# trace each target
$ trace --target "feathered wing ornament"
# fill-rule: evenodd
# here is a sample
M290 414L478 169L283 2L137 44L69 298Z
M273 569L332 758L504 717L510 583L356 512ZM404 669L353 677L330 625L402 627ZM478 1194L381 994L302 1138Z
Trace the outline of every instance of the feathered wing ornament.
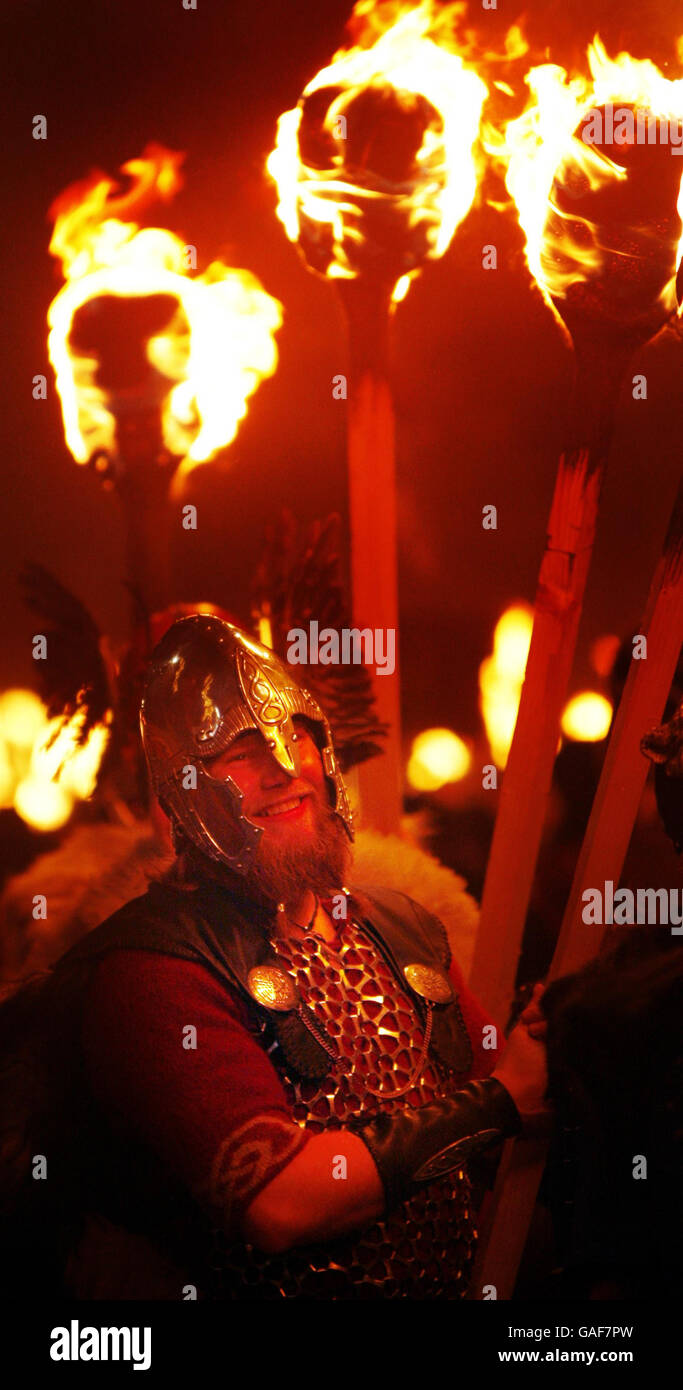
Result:
M320 630L329 628L339 632L352 626L341 578L340 544L341 524L339 516L333 514L311 526L303 545L299 544L297 523L291 512L285 511L278 525L267 530L264 551L252 585L252 609L257 635L268 643L283 662L287 660L288 634L293 628L302 628L308 633L310 621L317 621ZM300 679L318 702L329 720L340 765L344 771L380 753L387 726L377 718L369 671L361 664L309 665L300 666Z
M105 661L102 654L99 629L84 604L60 583L54 575L40 564L32 563L24 567L19 579L25 601L40 622L41 630L47 638L47 659L39 664L42 697L51 717L61 716L66 723L77 711L81 711L81 722L76 743L84 745L92 729L103 721L112 704L112 695Z

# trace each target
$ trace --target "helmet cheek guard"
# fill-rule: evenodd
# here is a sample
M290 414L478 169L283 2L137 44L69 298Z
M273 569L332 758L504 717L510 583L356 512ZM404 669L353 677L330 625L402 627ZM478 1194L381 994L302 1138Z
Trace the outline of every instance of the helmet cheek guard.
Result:
M330 789L332 807L352 840L352 819L347 793L334 751L329 723L310 693L295 683L289 670L269 650L231 624L213 616L197 615L179 620L168 631L152 655L141 708L141 734L155 792L164 802L173 821L203 853L239 872L246 872L263 831L242 813L243 795L232 778L212 778L203 764L224 752L242 732L257 731L265 738L277 763L292 778L300 774L300 758L292 719L299 714L314 724L324 772Z
M334 812L340 817L351 840L353 840L353 820L351 808L345 783L334 752L331 732L327 719L323 716L323 722L326 738L325 744L321 750L321 756L324 773L332 790L332 804Z
M262 835L262 828L252 823L241 812L243 795L232 778L214 779L201 765L196 768L196 785L186 786L183 774L177 774L164 790L164 799L173 822L181 827L194 844L210 857L228 865L239 873L246 870Z

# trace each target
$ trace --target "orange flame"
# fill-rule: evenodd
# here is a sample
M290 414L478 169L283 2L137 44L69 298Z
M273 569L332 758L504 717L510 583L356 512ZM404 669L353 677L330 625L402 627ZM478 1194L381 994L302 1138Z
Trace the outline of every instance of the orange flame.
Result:
M359 0L350 19L356 45L337 51L331 62L308 83L297 107L284 113L278 121L276 145L266 164L279 192L278 215L291 242L309 242L324 249L323 263L313 265L332 278L355 279L366 260L370 220L390 231L389 241L401 240L399 273L395 276L394 303L403 297L424 260L442 257L473 202L479 176L477 142L481 111L488 92L485 82L460 55L453 30L465 7L459 3L440 7L428 0L415 7L404 3L377 4L372 0ZM363 94L378 98L389 89L401 115L410 118L419 106L425 126L420 147L400 178L366 165L347 149L348 137L358 131L353 105ZM326 89L330 92L321 132L322 167L314 167L302 157L300 139L306 99ZM515 29L506 56L521 39Z
M87 799L94 793L101 761L109 740L112 715L108 710L103 722L92 728L84 742L80 744L85 712L79 709L68 719L62 716L50 719L41 700L32 691L13 689L0 694L0 806L12 807L23 820L37 830L46 831L58 829L68 821L78 801Z
M278 362L274 334L282 322L282 305L265 292L254 275L214 261L203 274L190 278L187 273L192 251L171 231L149 227L141 229L134 219L151 200L171 198L181 184L178 168L183 156L150 144L142 157L125 162L121 170L131 181L130 191L121 193L114 179L98 174L68 188L50 209L55 221L50 251L60 259L66 282L48 309L49 351L61 400L66 442L77 463L84 464L99 450L113 457L116 452L116 421L107 392L97 384L98 361L91 355L79 355L69 343L75 312L100 295L134 298L160 294L174 296L179 309L169 327L146 343L147 359L170 383L161 407L164 444L171 454L184 459L184 471L210 458L233 439L247 411L247 402L262 380L274 373Z
M506 185L514 201L525 237L527 263L549 306L557 313L552 299L563 299L570 285L585 280L602 266L605 247L601 244L599 228L590 221L559 209L551 197L554 181L579 176L591 192L627 178L627 169L582 137L594 111L607 106L616 109L637 108L637 142L654 144L655 125L683 120L683 80L669 81L650 60L636 60L626 53L610 59L598 35L586 52L592 78L577 76L570 79L565 69L552 63L532 68L525 79L532 95L524 112L506 126L502 134L488 127L484 144L506 167ZM675 270L660 297L667 313L676 310ZM626 143L624 126L614 137L615 150ZM678 213L683 218L683 179L679 190ZM679 242L676 268L683 253L683 236Z
M534 613L528 604L514 604L504 611L495 628L493 653L482 662L479 671L480 705L490 748L496 767L505 767L513 738L531 640Z
M467 775L472 763L472 755L466 743L452 730L445 728L431 728L420 733L413 741L406 774L411 787L421 791L435 791L447 784L462 780Z
M609 731L613 710L611 702L603 695L594 691L584 691L572 697L564 708L561 719L562 732L571 740L585 742L596 742L605 739Z

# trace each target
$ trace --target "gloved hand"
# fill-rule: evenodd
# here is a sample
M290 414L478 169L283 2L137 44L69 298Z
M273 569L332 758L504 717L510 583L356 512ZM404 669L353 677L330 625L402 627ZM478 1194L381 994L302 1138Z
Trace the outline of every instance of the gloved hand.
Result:
M388 1207L405 1198L420 1185L455 1169L471 1158L504 1139L525 1132L537 1134L548 1126L550 1111L544 1101L547 1085L545 1037L547 1026L541 1003L544 987L539 983L508 1040L502 1060L490 1078L468 1084L453 1096L418 1109L406 1109L392 1115L381 1115L360 1125L357 1131L371 1153L382 1179Z
M354 1127L372 1155L382 1180L388 1209L406 1198L423 1183L431 1181L461 1166L469 1157L498 1142L521 1131L522 1121L511 1095L499 1080L491 1077L484 1080L470 1082L452 1097L431 1103L419 1109L407 1108L393 1114L381 1114Z

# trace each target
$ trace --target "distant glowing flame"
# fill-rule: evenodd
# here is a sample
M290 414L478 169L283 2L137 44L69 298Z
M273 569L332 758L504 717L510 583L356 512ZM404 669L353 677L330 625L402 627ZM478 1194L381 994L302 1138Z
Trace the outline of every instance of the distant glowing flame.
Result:
M278 362L274 334L282 323L282 306L266 293L251 272L229 268L215 260L202 275L187 275L194 251L168 230L139 227L133 218L151 200L171 198L182 182L177 168L183 156L150 145L142 158L129 160L121 169L131 181L130 191L122 194L114 179L96 174L64 191L51 210L56 222L49 250L61 261L66 282L49 308L49 351L61 400L66 442L76 461L84 465L100 449L111 457L116 456L116 420L109 395L97 384L98 360L70 348L69 340L75 314L83 305L101 296L133 298L155 295L174 296L179 307L168 329L147 341L147 359L170 383L161 407L163 441L170 454L185 460L184 471L210 458L233 439L247 411L247 401L264 378L273 375Z
M8 809L12 807L16 785L16 779L8 746L4 740L0 740L0 809Z
M611 60L597 35L587 53L591 77L576 76L570 79L565 69L552 63L532 68L525 79L532 95L524 114L508 123L502 135L489 126L485 142L490 153L501 158L506 166L506 185L516 205L520 223L526 237L526 257L530 269L551 308L553 298L562 299L570 285L586 279L601 267L605 248L601 245L599 226L556 206L551 197L554 180L584 178L586 187L595 190L627 178L627 171L618 161L619 147L625 142L615 134L615 159L575 133L592 111L605 106L620 110L632 106L640 111L644 143L653 143L645 113L662 122L683 120L683 80L669 81L650 60L636 60L624 52ZM675 269L660 298L667 313L676 310ZM678 214L683 218L683 180L679 191ZM678 247L676 268L683 253L683 237Z
M422 791L434 791L447 784L462 780L470 769L472 758L469 748L458 735L446 728L435 728L424 731L414 739L407 771L408 781L414 789Z
M100 765L109 737L110 713L103 722L92 729L83 745L79 746L77 741L83 726L84 712L79 711L67 721L60 717L48 719L46 708L33 692L19 689L5 692L0 696L0 806L12 808L32 827L41 831L55 830L67 823L78 800L85 800L94 792Z
M24 821L34 829L44 832L54 831L65 825L71 816L74 805L73 799L65 789L56 783L43 781L29 776L21 781L16 790L14 800L14 808Z
M262 646L273 649L273 638L270 605L266 604L263 609L258 615L258 639Z
M599 675L604 678L608 677L612 672L621 644L621 638L615 634L607 634L594 640L590 648L590 660L593 670Z
M34 745L31 762L31 775L41 782L58 780L61 786L75 798L86 799L91 796L96 786L97 774L109 737L108 729L103 723L94 727L83 744L79 746L78 741L84 721L84 714L78 712L66 723L59 717L50 720L39 740Z
M495 627L493 654L482 662L479 673L480 705L493 760L498 768L505 767L514 732L530 645L533 625L533 610L527 605L516 604L507 609Z
M568 703L563 712L561 722L562 731L570 740L590 742L603 740L608 734L611 722L613 708L609 700L597 692L586 691L576 695Z
M12 747L20 750L31 749L45 725L46 719L45 708L39 697L31 691L20 689L11 689L0 694L0 736Z
M394 303L403 297L425 259L441 258L472 204L478 182L477 143L480 115L488 92L484 80L460 56L452 30L464 7L458 3L439 8L430 0L416 6L360 0L351 20L356 46L341 50L308 84L297 107L279 118L276 145L266 164L279 192L278 214L291 241L316 245L323 261L314 265L332 278L355 279L362 265L378 263L377 249L368 248L373 220L401 262L394 289ZM358 98L379 96L392 93L391 119L412 118L419 108L425 123L420 146L401 174L372 166L367 140L358 135ZM306 99L328 88L330 101L321 115L320 158L315 168L302 157L300 141Z

